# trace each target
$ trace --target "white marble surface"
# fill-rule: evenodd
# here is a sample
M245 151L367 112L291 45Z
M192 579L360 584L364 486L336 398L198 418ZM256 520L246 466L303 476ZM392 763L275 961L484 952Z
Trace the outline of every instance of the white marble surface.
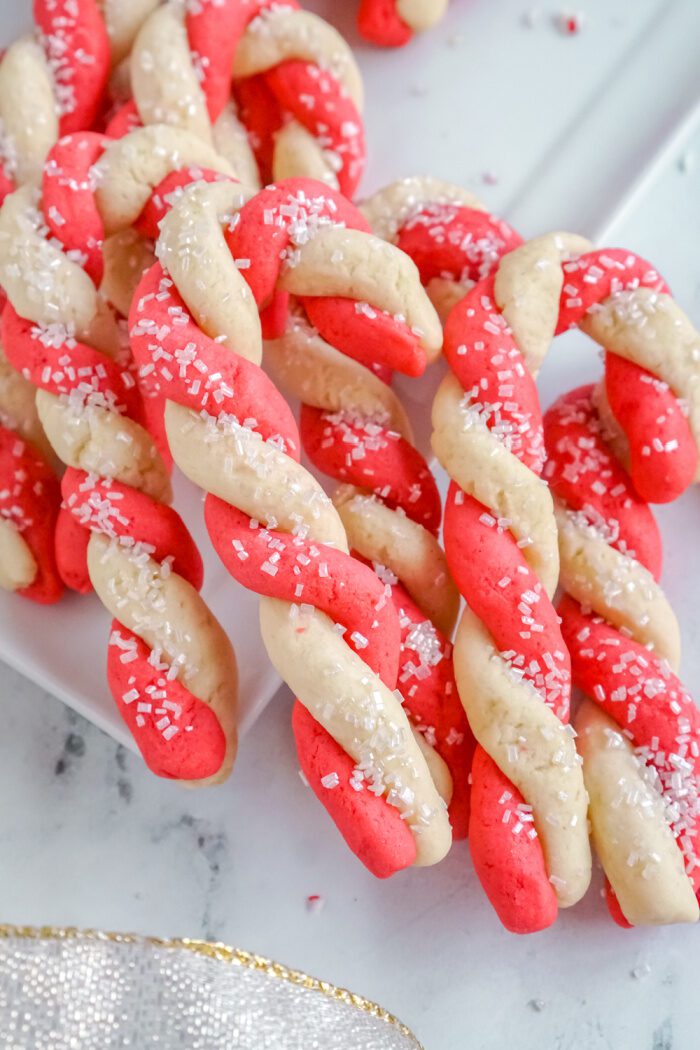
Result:
M582 905L561 917L553 930L518 940L501 930L479 890L463 842L438 869L406 872L387 883L375 882L348 853L298 776L289 729L290 696L282 690L246 739L232 781L217 791L194 793L148 776L138 759L21 677L0 666L0 856L0 920L22 923L45 923L217 938L266 954L375 998L411 1025L428 1050L495 1050L504 1046L575 1050L696 1050L698 929L621 932L608 921L596 885ZM684 131L615 229L613 240L652 258L697 323L700 319L700 268L696 249L700 224L700 134L685 140ZM513 171L521 160L531 175L537 168L522 123L549 100L513 80L512 127L485 140L479 101L466 102L459 135L443 114L446 151L440 154L440 174L474 181L490 167L500 176L498 186L481 188L495 207L519 200ZM684 623L686 682L700 695L698 574L694 540L700 503L697 490L660 516L668 553L664 583ZM540 24L541 48L551 76L549 104L556 124L563 94L586 77L576 50L564 61L559 50L566 44ZM542 376L543 400L598 373L597 355L572 343L572 353L556 353ZM589 18L589 59L608 63L608 33L635 34L624 20L631 4L598 2L584 5ZM458 30L466 64L471 42L489 29L489 4L456 0L451 22L441 31L441 47ZM428 170L431 160L375 140L380 179L410 168ZM553 196L551 222L558 222L573 193L586 198L588 184L584 173ZM416 108L408 124L428 119L430 94L408 94L406 77L395 97ZM499 16L509 31L529 5L504 2ZM620 144L611 144L610 153L592 148L591 166L611 164ZM309 913L305 898L322 894L324 909ZM636 4L637 19L664 5ZM371 81L379 57L366 59ZM494 56L500 71L507 70L506 58ZM416 63L415 84L421 88L421 66Z

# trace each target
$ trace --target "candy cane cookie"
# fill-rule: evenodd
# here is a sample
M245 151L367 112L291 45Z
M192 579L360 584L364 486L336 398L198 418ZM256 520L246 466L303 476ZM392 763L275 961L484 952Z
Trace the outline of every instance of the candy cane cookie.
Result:
M40 214L47 227L46 233L57 240L74 261L80 261L93 288L101 284L108 296L124 312L128 312L134 281L152 258L140 238L133 239L131 225L138 220L160 176L192 159L200 176L202 163L230 174L229 165L208 146L176 129L154 127L117 143L93 133L63 137L52 149L42 178L44 203ZM0 491L3 495L3 543L0 547L0 578L5 586L37 601L55 601L62 595L63 583L80 592L92 589L86 563L87 535L67 512L59 511L58 489L47 472L52 460L46 458L46 442L34 407L34 386L3 358L0 391L1 422L5 430ZM51 352L59 350L67 331L57 314L52 321L35 325L34 336ZM40 284L46 270L39 265L29 278L26 294L40 302L45 293ZM100 324L113 326L110 313L100 298ZM116 349L116 331L111 331L107 340ZM18 466L7 449L23 456ZM19 434L22 441L11 442L11 433ZM22 566L21 574L12 566Z
M369 567L350 557L342 519L316 480L299 462L300 441L293 415L270 379L261 371L262 338L256 298L263 304L278 284L294 293L334 294L334 273L339 272L338 252L347 263L341 291L347 292L348 270L357 274L356 295L363 297L363 281L375 283L377 262L386 270L382 309L401 313L435 338L431 311L404 256L342 226L346 204L312 180L292 180L259 194L241 209L241 193L223 183L189 187L163 220L157 249L160 262L141 281L130 316L132 345L143 383L165 399L166 430L173 457L184 473L206 490L206 519L213 544L232 576L261 595L261 630L273 664L298 697L294 730L304 736L309 780L355 853L375 875L384 877L412 864L432 864L444 857L452 840L443 796L449 801L450 775L442 759L420 734L414 734L396 693L400 631L397 613L382 583ZM365 248L362 259L377 260L369 270L353 266L358 243ZM187 322L173 325L174 315Z
M343 295L298 295L282 335L266 342L266 359L282 387L302 402L300 425L302 445L314 467L343 484L334 498L353 552L373 565L390 588L402 625L402 654L399 679L410 720L423 731L449 765L454 787L450 813L454 837L465 837L468 823L468 777L473 741L458 701L451 671L449 640L456 620L459 598L437 539L442 509L437 487L424 458L413 445L410 427L400 401L388 385L392 369L419 375L434 356L434 344L428 355L417 332L409 329L403 314L389 316L374 299L358 300L349 282ZM360 213L329 194L328 200L343 208L344 226L366 235L368 228ZM247 210L264 208L265 190ZM265 298L256 290L261 305Z
M697 480L700 432L700 337L654 268L633 253L606 249L567 262L557 330L578 326L605 349L606 379L595 387L572 392L549 411L546 421L550 482L556 497L563 585L568 593L560 608L575 681L596 704L586 704L578 722L595 844L609 880L608 902L612 916L623 926L696 921L700 869L697 854L699 720L697 710L676 674L680 656L679 632L674 616L657 582L662 564L659 534L645 501L668 502Z
M491 274L479 280L451 312L445 326L444 351L451 373L442 381L433 405L433 449L452 480L446 503L444 535L447 558L456 583L468 603L457 632L454 654L456 680L473 732L479 742L472 771L472 799L469 839L476 870L502 922L513 932L533 932L554 922L559 908L577 903L589 885L591 860L586 823L586 795L569 719L570 665L552 600L558 577L558 549L552 497L541 477L544 461L542 422L534 379L554 333L563 278L561 257L584 246L582 239L554 233L522 245L502 257Z
M46 435L67 469L62 482L63 497L73 517L88 534L87 565L93 588L114 618L108 653L108 677L113 696L149 767L159 775L199 784L217 783L228 775L236 752L236 661L227 638L198 593L202 572L200 557L182 521L168 505L171 495L167 466L147 428L134 375L123 363L117 326L92 277L99 268L102 237L136 221L156 188L171 171L191 163L227 171L229 166L198 138L173 128L153 126L112 144L89 132L63 138L50 153L41 199L33 187L24 187L7 197L0 212L0 277L9 297L3 315L3 339L10 362L38 387L36 407ZM63 232L63 243L49 233L48 214ZM82 267L74 258L80 244Z
M363 37L374 44L386 47L399 47L408 43L414 35L433 27L443 18L448 6L448 0L360 0L358 15L358 30Z
M60 135L92 126L101 108L111 61L116 62L126 55L137 26L158 0L106 0L34 0L35 34L23 37L10 46L0 60L0 201L17 186L40 183L47 153ZM34 387L12 368L0 347L0 414L2 453L0 465L0 586L41 602L53 602L61 596L63 587L55 555L55 531L66 520L59 516L59 486L54 474L58 463L44 435L35 408Z
M700 803L698 789L700 769L700 714L677 676L681 645L677 621L658 583L662 554L659 532L648 505L635 491L630 476L616 457L605 415L599 413L595 387L588 385L563 396L546 414L544 423L548 454L546 476L555 495L561 562L561 578L568 594L559 607L564 638L571 654L573 680L589 698L575 719L590 807L593 840L609 881L608 902L613 917L624 926L697 921L700 872L696 843ZM663 383L654 390L657 433L665 444L678 412L676 398Z
M133 102L130 113L144 123L164 122L187 128L212 144L231 161L245 184L254 185L298 174L320 179L352 197L363 171L365 150L362 117L362 83L352 52L336 31L317 16L302 10L294 0L190 0L186 4L166 3L147 20L136 38L131 59Z
M405 251L417 266L423 285L444 324L452 308L475 283L489 274L502 256L522 244L520 236L505 222L488 213L484 205L474 194L460 186L431 177L419 176L404 178L388 185L361 203L360 207L376 234Z
M488 339L506 329L491 299L500 292L504 306L515 289L518 306L514 320L522 338L537 348L537 368L555 328L559 284L549 296L549 317L538 318L534 329L523 312L523 285L513 281L512 260L499 265L504 256L522 260L525 273L541 256L547 266L560 261L553 237L525 249L517 232L495 217L467 190L432 178L411 178L390 185L362 205L376 232L402 247L412 257L445 325L445 353L456 378L445 380L435 401L433 447L454 480L448 495L445 522L445 544L451 570L470 607L464 615L454 656L461 696L470 717L473 700L466 695L473 686L464 673L464 629L474 629L484 649L470 674L481 678L482 708L489 704L497 720L506 720L506 706L512 704L513 731L518 723L518 709L529 703L543 708L548 723L550 707L566 720L570 688L568 660L550 600L558 579L552 509L539 478L543 466L541 420L531 377L526 373L515 344L503 350L498 383ZM532 797L524 797L480 748L474 761L470 844L477 871L504 924L521 933L548 925L557 915L557 898L547 870L537 836ZM523 538L515 522L530 524L533 514L544 565L529 567L517 544ZM472 333L460 329L476 315L471 296L480 308L479 324L486 324L487 339L474 339L476 352L464 361L471 348ZM580 894L586 885L585 831L573 835L585 843L573 892ZM503 734L500 757L515 755L517 739ZM481 447L474 451L472 430L481 422ZM567 762L576 763L570 738L565 739ZM554 741L562 737L562 726L552 714ZM586 814L580 800L569 817ZM572 773L578 795L582 794L580 774ZM523 390L507 376L510 369L521 382ZM478 462L485 477L474 479ZM497 723L489 729L500 732L505 728ZM484 727L475 735L484 742ZM450 415L437 422L443 410Z

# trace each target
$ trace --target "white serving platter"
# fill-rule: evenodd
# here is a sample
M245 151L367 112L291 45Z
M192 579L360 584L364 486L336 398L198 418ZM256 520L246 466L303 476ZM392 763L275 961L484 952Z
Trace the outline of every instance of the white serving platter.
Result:
M699 120L700 78L695 45L700 36L700 4L641 0L633 5L623 0L589 3L581 34L564 38L554 26L551 9L538 11L520 0L454 0L444 24L400 52L383 52L358 45L358 58L365 78L369 167L362 189L365 194L402 175L430 173L471 187L526 236L552 228L569 228L601 240L630 209L639 205L671 151L679 151ZM42 608L0 591L0 657L127 746L134 746L111 700L104 676L109 618L96 598L69 596L56 607ZM199 544L205 560L204 596L235 644L240 671L241 731L246 732L280 684L267 659L258 630L257 599L232 582L214 555L203 527L200 494L182 477L175 478L176 504ZM543 403L576 384L596 378L600 366L594 353L582 338L566 336L544 370L541 386ZM427 451L430 404L440 369L423 380L396 383L414 424L419 445ZM30 0L3 0L0 10L0 47L30 25ZM339 26L354 45L354 0L317 0L306 4ZM678 527L684 512L672 509L663 517ZM673 78L654 75L673 68ZM681 563L672 561L671 570L682 572ZM664 259L653 260L663 272Z

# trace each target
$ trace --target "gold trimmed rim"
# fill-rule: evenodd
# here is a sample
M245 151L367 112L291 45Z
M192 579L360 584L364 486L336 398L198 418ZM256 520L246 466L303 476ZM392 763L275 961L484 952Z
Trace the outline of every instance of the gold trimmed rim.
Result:
M151 936L103 931L91 929L82 930L75 927L31 926L18 926L10 924L0 924L0 939L5 940L13 939L43 941L105 941L117 944L147 944L153 947L177 951L185 951L213 960L254 970L323 995L328 998L360 1010L397 1029L401 1034L414 1041L416 1050L424 1050L409 1027L378 1004L346 989L293 969L275 961L239 948L216 942L185 938L163 939Z

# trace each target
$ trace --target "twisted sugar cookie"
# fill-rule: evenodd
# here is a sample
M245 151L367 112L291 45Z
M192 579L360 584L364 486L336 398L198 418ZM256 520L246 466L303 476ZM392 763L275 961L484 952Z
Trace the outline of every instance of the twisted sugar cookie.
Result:
M352 53L338 33L315 15L302 11L295 0L197 0L187 5L184 20L179 6L167 2L146 21L135 42L131 63L134 103L129 111L144 123L165 122L186 128L211 143L232 162L244 183L258 185L257 165L263 182L298 174L319 178L352 197L364 166L364 134L361 116L362 84ZM233 87L236 103L229 101Z
M27 35L10 46L0 60L0 202L19 185L40 183L45 159L58 136L93 125L101 107L110 64L110 46L114 62L123 59L138 24L158 0L104 0L101 5L92 0L35 0L36 40ZM70 545L71 528L59 513L60 486L53 475L57 462L44 435L34 405L34 386L13 370L0 347L0 420L2 424L0 467L0 585L39 602L53 602L60 597L63 587L54 549L57 526L64 535L64 546ZM52 340L56 334L45 333L42 338Z
M451 372L439 387L433 407L433 449L452 479L445 514L445 547L451 571L469 606L461 618L453 653L459 692L479 744L473 764L470 845L478 875L503 924L515 932L532 932L552 923L559 907L573 904L585 893L590 877L590 855L586 823L586 792L569 722L570 662L551 600L558 578L556 528L551 497L540 476L545 462L542 422L533 378L553 336L562 282L560 254L583 243L566 235L550 235L525 244L504 256L490 276L481 278L452 311L445 327L444 350ZM501 228L494 222L490 244ZM483 236L485 218L478 216Z
M160 125L137 131L115 144L102 136L87 134L62 139L51 153L43 181L44 209L50 231L74 257L80 259L87 274L119 308L122 314L127 314L136 283L154 257L143 241L131 228L132 224L148 235L157 233L157 218L180 186L196 177L217 177L216 172L230 172L226 162L193 136ZM69 526L70 516L61 513L57 538L57 551L62 577L72 588L83 590L90 587L81 550L87 541L84 531ZM148 428L163 447L161 418L151 413L147 421ZM192 176L186 164L197 164Z
M559 263L556 242L550 238L513 252L494 278L501 257L523 243L515 231L489 214L469 192L435 179L413 178L390 185L362 205L375 230L407 251L417 264L424 284L445 319L459 302L446 327L445 352L468 398L454 380L447 380L436 400L434 445L440 459L466 491L452 484L446 509L445 540L450 569L473 611L464 615L454 658L463 699L471 717L473 702L482 704L481 737L501 763L517 758L519 709L524 707L527 720L543 721L551 742L562 740L562 726L540 701L568 720L569 666L550 599L558 576L551 506L535 478L541 473L543 458L541 422L533 383L493 301L497 280L503 304L515 303L512 320L537 368L553 330L560 281L548 311L535 328L524 314L519 282L529 270ZM477 870L503 922L521 933L547 925L556 916L557 898L547 875L573 883L568 895L584 892L586 876L585 827L571 833L582 857L572 857L573 879L553 866L549 871L535 831L557 789L551 772L534 794L528 779L518 782L529 789L524 797L481 749L473 766L473 802L469 836ZM582 795L579 772L564 767L575 763L572 740L564 739L562 778L574 780L575 796ZM541 545L529 566L517 546L525 534L517 526L532 528ZM545 844L557 865L567 849L565 832L551 845L554 832L547 829ZM502 733L506 703L511 707L512 735L494 743L486 734ZM469 676L465 673L465 646L484 647ZM567 819L581 817L581 798L576 798ZM471 701L472 678L481 678L479 695ZM495 641L502 653L485 663ZM475 537L477 557L464 538ZM556 812L552 817L560 825L566 817ZM538 290L552 293L547 280ZM476 426L482 433L465 435ZM532 815L536 798L540 811Z
M48 159L42 206L56 228L63 230L64 250L50 237L35 190L26 186L8 197L0 211L0 277L10 298L3 315L3 339L10 362L38 387L37 411L47 437L67 469L62 493L73 518L88 532L87 563L91 582L103 603L115 618L109 648L108 676L113 695L150 768L159 775L200 783L218 782L228 776L235 753L236 662L226 636L198 594L202 562L181 520L167 505L171 495L167 468L144 422L136 381L121 356L116 324L90 277L98 267L103 230L113 231L136 220L155 186L168 172L186 162L226 166L202 141L173 129L152 126L109 146L101 137L86 132L60 140ZM87 250L80 254L84 269L74 259L83 240Z
M562 604L563 630L571 651L574 680L616 720L621 718L642 759L641 765L604 715L589 706L582 715L582 747L590 789L595 841L619 900L609 893L610 908L616 920L635 924L694 920L698 916L689 881L698 882L693 841L697 807L697 718L693 704L671 669L677 668L680 647L675 619L654 579L660 571L660 549L650 513L631 492L625 474L614 463L605 447L587 431L599 433L598 416L617 459L629 469L632 485L643 501L666 502L678 497L697 477L700 440L700 336L672 298L658 273L639 256L616 248L584 253L565 263L557 332L577 325L605 348L605 380L593 391L576 391L561 409L568 428L580 427L578 434L547 438L551 456L559 437L572 460L566 472L555 462L551 481L563 502L557 509L563 585L571 597ZM631 786L626 798L643 802L623 808L627 822L622 827L617 820L624 792L612 789L621 779ZM581 612L579 601L599 615L600 621ZM587 462L580 452L591 442L591 459ZM657 733L656 720L663 722L665 732ZM602 743L610 741L610 752L603 752ZM602 475L589 478L591 466Z
M561 398L545 415L545 434L549 457L545 473L553 490L559 529L562 581L569 595L560 604L563 634L571 655L574 682L597 704L586 703L576 720L590 805L593 839L612 887L608 897L612 915L623 925L697 921L700 872L696 843L700 803L697 791L700 771L700 714L676 675L680 646L677 622L658 584L661 565L661 544L655 520L608 444L607 417L598 414L593 386L580 388ZM664 384L653 388L662 441L665 423L678 417L677 399Z
M399 679L411 720L423 730L451 769L454 787L450 816L456 838L466 835L468 816L468 777L472 740L452 680L448 641L457 615L459 599L437 539L441 510L438 490L423 456L411 445L411 430L402 407L387 383L393 368L416 375L425 369L428 357L424 343L430 338L429 354L433 357L437 340L434 314L427 332L411 329L404 315L387 313L376 291L356 291L352 279L338 280L335 295L299 295L282 336L266 344L268 359L284 387L302 401L300 436L309 459L320 471L344 483L334 499L353 552L374 565L390 588L402 625L402 656ZM376 268L377 246L366 238L368 228L360 213L331 193L325 199L350 232L350 245ZM260 255L251 238L261 239L265 212L277 191L264 191L243 212L237 251ZM246 271L261 306L274 286L274 271L259 282L254 268ZM307 279L309 288L319 279L312 273ZM255 208L254 222L246 222Z
M380 46L393 47L402 46L409 42L416 32L421 32L432 27L440 21L446 12L448 0L360 0L358 15L358 30L365 39Z
M170 171L191 163L230 173L229 165L201 140L172 128L151 126L112 144L105 137L89 133L65 137L52 149L43 178L43 213L32 212L33 227L45 220L49 232L85 270L81 280L71 277L66 296L76 301L67 305L68 328L62 310L44 302L54 283L48 280L46 259L28 260L26 266L29 277L21 295L31 304L19 314L32 318L32 309L48 312L49 321L36 327L34 335L47 350L58 351L67 336L73 338L98 308L96 346L117 348L117 336L110 313L94 294L103 276L105 259L109 264L104 286L123 311L129 308L133 278L123 260L134 264L137 279L146 260L127 231L147 209L150 196ZM85 558L87 537L66 512L58 516L57 488L47 476L46 445L35 411L27 408L33 400L32 386L4 362L0 390L0 408L2 425L32 442L31 465L23 462L18 468L10 454L3 455L0 491L8 497L3 508L3 542L0 546L0 581L6 586L38 601L54 601L62 594L61 580L80 592L91 588ZM21 245L8 245L12 252L21 251ZM29 203L29 189L23 201Z
M150 270L139 287L130 318L132 345L143 382L154 396L166 397L165 427L173 457L184 472L207 491L206 516L211 538L226 567L239 581L263 595L260 614L263 637L275 667L300 698L293 718L311 783L356 854L379 877L413 864L433 864L450 848L450 830L440 791L449 799L450 777L442 759L420 734L414 736L396 693L400 626L383 584L368 567L350 557L342 519L317 482L299 463L299 436L288 406L259 367L262 345L256 298L264 304L279 281L284 289L301 294L347 293L348 271L356 274L358 296L376 283L378 263L386 270L383 307L390 313L404 311L409 323L433 330L428 304L415 297L415 281L404 256L341 224L351 207L311 180L290 180L255 197L236 215L243 198L234 187L213 184L190 187L164 219L157 249L161 262ZM359 245L369 266L352 268Z
M59 136L92 128L104 105L110 68L123 67L138 30L149 14L157 7L160 0L33 0L33 10L36 30L13 43L0 58L0 203L6 194L26 183L39 184L46 155Z

